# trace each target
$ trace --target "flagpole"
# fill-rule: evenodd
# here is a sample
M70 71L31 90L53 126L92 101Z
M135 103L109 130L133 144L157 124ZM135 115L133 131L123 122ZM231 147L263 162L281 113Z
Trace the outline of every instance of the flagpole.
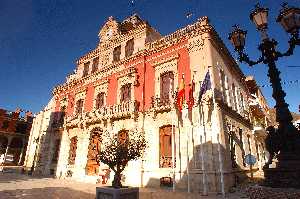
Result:
M186 148L187 164L187 190L189 194L190 192L190 180L189 165L189 133L188 131L189 129L187 125L186 128L184 128L186 132L185 131L187 138ZM183 120L186 120L188 115L188 114L187 110L188 111L185 107L185 119Z
M175 190L175 185L176 187L175 182L175 145L174 141L175 143L174 130L174 124L173 115L171 115L172 123L172 139L171 137L172 141L171 140L172 144L172 165L173 177L172 175L173 181L173 193Z
M199 116L201 116L203 128L204 139L204 143L203 142L202 136L200 133L200 142L201 158L201 167L203 174L202 173L203 187L203 195L206 196L207 194L207 185L206 178L207 178L206 174L204 158L204 152L203 143L204 145L206 142L206 134L205 129L204 114L202 106L202 102L200 101L199 105L200 107ZM202 112L202 117L201 115ZM200 121L201 123L201 120Z
M224 179L223 164L222 160L222 156L220 148L220 133L219 131L217 135L218 147L219 163L220 178L221 186L221 190L223 197L225 196ZM213 102L214 112L216 112L216 108L215 93L215 79L213 74L215 73L211 72L211 74L213 82L211 85L212 87L212 94ZM209 69L212 68L212 67L213 66L208 66L208 72L209 71L210 71ZM214 69L210 69L212 70Z
M174 124L174 118L173 114L171 114L172 130L171 140L172 144L172 170L173 174L172 178L173 186L172 184L173 188L173 192L175 192L176 185L174 184L176 183L175 180L175 157L176 159L175 154L176 156L175 151L175 141ZM173 101L170 101L170 103L173 107L174 103L173 96L169 96L169 98ZM170 83L170 92L172 92L172 88L171 86L175 83L172 83L174 82Z

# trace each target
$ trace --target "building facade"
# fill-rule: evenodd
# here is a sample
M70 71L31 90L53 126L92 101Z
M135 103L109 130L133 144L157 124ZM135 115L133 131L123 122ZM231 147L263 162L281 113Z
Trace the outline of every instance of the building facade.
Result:
M33 115L30 111L25 112L24 117L21 116L22 110L17 108L15 111L8 111L4 109L0 109L0 155L4 154L5 160L4 165L14 166L23 165L29 135L32 124Z
M249 154L256 155L262 153L263 147L259 148L255 146L256 137L253 132L249 101L251 97L244 75L210 23L207 17L200 18L196 22L165 36L161 36L152 26L135 14L120 22L110 16L98 33L99 41L95 49L81 57L77 60L75 73L68 76L65 83L54 88L53 93L53 100L52 121L45 128L50 129L48 138L59 139L57 154L54 148L45 147L46 154L41 151L40 155L48 158L40 158L42 166L35 166L35 170L43 170L50 173L51 168L57 177L70 177L74 179L88 182L105 181L103 175L109 184L114 177L108 175L107 166L96 161L97 154L101 153L101 137L107 133L143 132L148 142L148 146L144 155L140 160L130 162L124 172L123 183L133 186L140 186L159 187L162 183L162 179L170 179L176 189L184 189L195 192L219 192L226 191L248 175L250 166L246 164L245 156ZM181 115L176 106L176 93L182 81L185 86L185 101ZM203 80L208 73L211 86L198 100ZM45 167L57 156L57 164ZM253 167L256 171L260 164L256 163ZM188 109L187 103L194 101Z

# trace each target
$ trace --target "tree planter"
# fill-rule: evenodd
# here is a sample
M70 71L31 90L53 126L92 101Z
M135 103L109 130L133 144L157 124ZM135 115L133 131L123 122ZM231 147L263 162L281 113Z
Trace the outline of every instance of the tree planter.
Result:
M96 187L96 199L139 199L139 188L135 187L125 187L118 189L111 187Z

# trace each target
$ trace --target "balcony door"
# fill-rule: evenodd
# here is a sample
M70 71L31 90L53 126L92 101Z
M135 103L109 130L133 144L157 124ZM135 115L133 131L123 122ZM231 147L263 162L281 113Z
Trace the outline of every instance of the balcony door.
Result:
M160 97L161 101L168 102L170 99L174 90L174 76L173 72L169 72L171 71L164 73L161 75L160 88Z

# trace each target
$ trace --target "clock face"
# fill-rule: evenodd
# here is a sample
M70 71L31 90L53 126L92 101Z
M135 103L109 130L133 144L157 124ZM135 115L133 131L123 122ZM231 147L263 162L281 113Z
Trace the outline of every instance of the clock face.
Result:
M112 29L109 29L106 33L106 38L108 38L109 39L112 35Z

